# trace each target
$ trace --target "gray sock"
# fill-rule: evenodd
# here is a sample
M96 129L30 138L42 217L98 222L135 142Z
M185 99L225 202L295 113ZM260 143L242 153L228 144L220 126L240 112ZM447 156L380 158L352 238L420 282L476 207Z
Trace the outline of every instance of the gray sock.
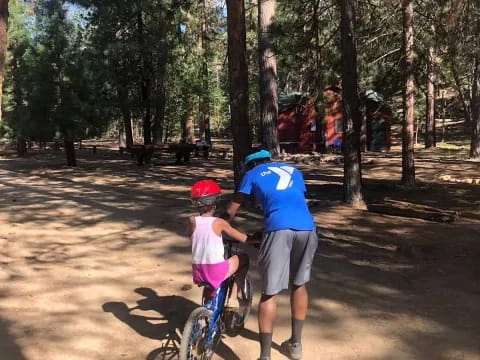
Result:
M260 337L261 354L260 355L261 358L266 358L270 359L271 354L272 338L272 333L260 333L259 337Z
M290 341L292 343L301 343L302 333L303 326L304 322L304 320L299 320L292 318L292 335Z

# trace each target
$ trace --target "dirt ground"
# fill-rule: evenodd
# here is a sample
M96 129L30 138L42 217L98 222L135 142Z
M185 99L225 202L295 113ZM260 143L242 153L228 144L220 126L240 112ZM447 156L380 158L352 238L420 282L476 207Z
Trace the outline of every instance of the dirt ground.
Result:
M200 289L191 286L190 245L185 235L185 218L192 212L187 192L194 181L209 176L218 180L228 193L233 189L229 161L193 159L189 166L175 166L171 158L157 159L151 167L140 168L126 155L100 150L95 154L79 151L79 166L73 170L64 167L63 154L38 154L24 158L2 157L0 162L0 360L98 360L103 359L148 360L175 359L184 321L200 300ZM461 212L457 223L445 224L371 213L341 206L342 165L331 162L300 166L305 175L321 238L310 285L311 307L304 331L304 359L362 359L367 360L400 359L480 359L480 185L438 183L437 178L441 173L480 178L480 163L439 159L434 153L417 160L418 188L411 190L399 185L401 162L398 154L369 154L364 165L366 201L376 201L387 197ZM254 360L258 355L256 306L244 332L236 338L224 338L216 359ZM290 335L288 293L279 296L279 312L274 335L273 359L286 359L279 351L279 344ZM261 226L260 217L253 211L244 211L235 223L246 232ZM254 264L250 273L258 290L258 270ZM255 249L245 249L256 263Z

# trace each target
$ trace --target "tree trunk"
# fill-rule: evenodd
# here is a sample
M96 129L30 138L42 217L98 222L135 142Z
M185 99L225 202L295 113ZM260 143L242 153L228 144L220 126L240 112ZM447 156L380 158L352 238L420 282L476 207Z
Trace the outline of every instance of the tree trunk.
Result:
M360 150L361 152L365 152L370 150L370 147L368 143L367 145L367 111L365 106L361 111L361 121L360 142Z
M199 130L199 139L209 143L211 142L210 123L210 116L209 112L210 112L209 100L208 95L203 95L200 100L200 107Z
M157 84L158 87L157 90L154 121L153 128L153 143L157 145L161 144L163 136L164 130L165 109L166 103L166 93L163 81L162 79L162 84Z
M151 81L151 63L147 52L144 35L145 36L143 28L143 13L140 8L137 15L138 27L138 38L142 60L141 71L141 94L143 114L143 129L144 145L151 144L152 140L151 131L151 103L150 99Z
M360 143L361 121L361 113L359 108L356 41L355 28L355 12L353 0L340 0L341 8L342 80L343 118L343 143L344 165L344 175L343 196L344 202L357 206L363 203L362 194L361 165Z
M160 24L161 27L160 32L160 56L158 62L157 74L156 91L155 114L153 128L153 143L158 145L162 143L162 139L163 135L165 114L166 96L165 86L166 70L167 61L168 59L169 47L166 28L164 24Z
M65 152L66 154L67 166L71 166L75 167L77 165L74 145L74 141L67 138L65 138L64 141Z
M126 147L131 148L133 144L133 138L132 125L130 108L128 100L128 96L127 89L123 86L119 84L118 90L119 104L123 119L123 127L125 135Z
M435 112L435 96L436 74L436 55L435 46L432 44L429 49L428 60L427 90L426 103L426 117L425 140L425 147L427 149L436 147L436 135ZM433 25L432 28L435 32Z
M184 122L184 129L182 138L183 142L187 143L188 144L193 144L194 142L194 107L191 94L187 94L186 97L185 101L187 109L186 116Z
M235 188L238 188L242 175L242 162L251 147L251 139L249 119L248 76L248 71L246 57L246 38L245 15L244 0L227 0L227 16L228 48L227 53L228 59L230 107L234 157L233 162L235 184Z
M166 123L164 127L165 127L164 132L164 143L168 143L170 139L169 140L170 135L171 121L170 121L167 119ZM182 132L183 130L183 121L182 123Z
M18 135L16 143L16 148L17 154L21 156L26 154L27 152L27 143L25 138Z
M118 124L118 136L119 150L120 148L123 152L122 148L123 149L127 147L126 143L125 128L123 121L119 121Z
M260 117L262 133L261 137L263 145L269 149L273 157L277 157L280 153L279 149L278 132L277 126L278 120L278 100L277 77L277 68L276 57L274 47L274 34L275 14L276 0L258 0L258 40L259 62L259 81L260 103Z
M462 88L462 85L460 80L455 62L454 57L452 57L452 61L450 63L450 69L451 69L457 91L461 101L465 119L465 121L468 125L471 121L472 116L470 111L470 107L467 99Z
M203 89L199 104L200 111L199 124L199 139L211 143L210 124L210 110L209 87L209 78L208 61L210 53L207 32L207 25L208 19L207 14L208 8L206 0L202 0L202 20L201 35L199 39L203 55L202 58L202 85Z
M3 112L2 105L3 92L4 72L5 64L8 42L8 15L9 17L8 8L9 0L0 0L0 124L3 117L2 110Z
M402 131L403 135L402 144L402 184L409 186L415 186L415 180L414 145L414 80L413 57L413 46L414 42L413 23L413 0L402 0L403 22L403 49L404 53L403 68L404 78L403 101L403 122Z
M470 154L469 153L470 158L476 158L480 157L480 50L479 48L480 44L480 40L478 40L478 45L476 50L475 65L474 75L473 79L472 88L471 111L472 115L472 132Z

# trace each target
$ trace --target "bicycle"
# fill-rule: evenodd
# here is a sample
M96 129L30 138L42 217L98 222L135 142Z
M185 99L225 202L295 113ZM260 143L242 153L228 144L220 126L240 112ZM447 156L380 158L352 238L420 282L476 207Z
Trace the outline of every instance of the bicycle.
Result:
M233 285L235 281L235 274L225 280L218 289L214 289L207 284L199 284L204 287L202 298L202 306L195 309L190 315L185 325L181 342L179 356L180 360L208 360L212 358L216 347L221 338L222 334L226 333L229 336L236 336L244 326L251 312L253 293L251 283L247 275L241 289L241 293L246 305L239 312L231 311L227 311L225 306L231 294ZM226 250L227 258L233 255L232 247L235 242L228 240L224 240Z

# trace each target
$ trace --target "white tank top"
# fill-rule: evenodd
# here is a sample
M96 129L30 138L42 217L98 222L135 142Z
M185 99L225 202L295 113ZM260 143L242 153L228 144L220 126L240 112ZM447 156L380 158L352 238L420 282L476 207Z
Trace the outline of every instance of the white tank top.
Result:
M224 254L224 247L222 237L216 234L213 229L213 222L218 218L214 217L207 217L197 216L195 219L195 229L191 237L192 241L192 264L217 264L225 261Z

